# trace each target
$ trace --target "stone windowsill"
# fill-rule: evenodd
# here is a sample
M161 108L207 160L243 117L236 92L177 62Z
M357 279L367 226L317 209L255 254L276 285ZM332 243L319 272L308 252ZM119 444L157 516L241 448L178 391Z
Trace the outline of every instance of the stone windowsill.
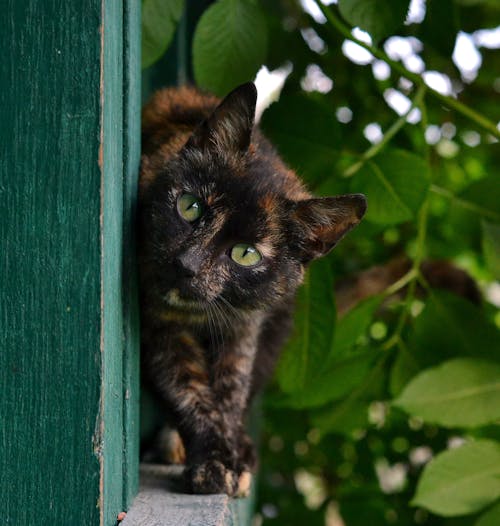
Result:
M191 495L180 492L181 487L179 482L182 471L182 466L171 466L152 464L141 464L140 473L140 490L124 520L120 522L120 526L245 526L250 525L253 505L253 495L244 499L232 499L225 495Z

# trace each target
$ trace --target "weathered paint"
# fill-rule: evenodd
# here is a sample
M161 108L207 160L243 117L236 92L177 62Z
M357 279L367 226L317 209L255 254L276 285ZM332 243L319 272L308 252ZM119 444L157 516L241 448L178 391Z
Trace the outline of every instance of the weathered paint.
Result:
M101 355L102 380L101 401L102 460L101 524L110 525L122 509L123 485L123 407L122 376L123 372L122 301L122 235L123 213L123 57L123 7L120 2L105 0L102 5L101 87L101 145L103 153L103 163L101 167Z
M137 423L137 350L132 307L134 288L129 285L134 264L126 263L127 275L122 277L122 256L132 234L129 207L123 221L123 206L130 207L133 192L133 167L138 161L139 131L130 114L124 130L124 116L138 96L137 85L124 79L123 59L129 80L137 63L137 45L131 40L138 37L138 7L125 2L125 29L123 4L112 0L68 1L7 0L3 7L0 106L3 118L0 133L0 240L0 275L3 283L0 304L0 493L3 524L115 525L117 513L124 508L136 485L133 432ZM130 305L122 316L122 299L126 296ZM127 47L123 46L124 34L130 39ZM124 158L124 148L134 152Z
M141 3L135 0L126 0L124 4L124 113L124 133L123 150L124 172L123 274L124 342L123 378L124 430L124 509L128 508L138 490L139 454L139 319L136 274L135 245L135 218L138 169L140 158L141 96L141 46L140 31Z

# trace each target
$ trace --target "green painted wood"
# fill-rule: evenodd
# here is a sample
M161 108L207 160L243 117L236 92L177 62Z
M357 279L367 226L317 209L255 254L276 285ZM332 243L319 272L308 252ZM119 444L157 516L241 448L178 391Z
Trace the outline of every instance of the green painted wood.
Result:
M73 524L113 526L136 486L133 434L137 424L137 345L134 351L133 306L133 264L130 259L131 207L134 198L133 167L138 161L139 128L130 113L137 109L138 85L130 80L138 60L132 25L138 26L137 7L112 0L66 1L8 0L3 4L0 106L2 125L0 132L0 240L0 274L2 282L0 301L0 492L3 525L46 524L53 526ZM129 305L122 313L123 298ZM127 63L125 78L122 59ZM123 264L123 253L130 255Z
M98 444L100 384L100 197L101 174L98 163L99 146L100 20L100 2L10 0L3 7L2 30L0 34L2 53L0 104L2 114L0 168L1 249L0 256L2 291L0 308L1 340L0 367L0 486L3 523L17 525L34 523L35 518L41 524L99 524L99 482L100 472Z
M139 325L138 296L136 274L135 220L138 172L140 159L141 93L141 45L140 34L141 4L136 0L126 0L124 4L124 136L123 148L124 168L124 241L123 248L124 295L123 299L124 311L124 361L123 365L124 395L124 509L128 508L138 490L139 454Z
M123 409L123 354L122 273L123 185L123 30L123 8L120 1L104 0L103 5L103 14L101 62L101 147L102 151L101 170L101 297L102 385L101 400L102 480L103 486L101 520L103 524L111 525L123 507L123 432L124 428Z

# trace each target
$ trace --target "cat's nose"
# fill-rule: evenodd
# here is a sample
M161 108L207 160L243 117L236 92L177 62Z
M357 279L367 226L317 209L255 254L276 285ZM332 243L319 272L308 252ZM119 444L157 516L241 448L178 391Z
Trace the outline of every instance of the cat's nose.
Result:
M174 259L174 266L177 273L179 277L191 278L195 276L199 270L201 262L199 259L188 253L185 253L178 256Z

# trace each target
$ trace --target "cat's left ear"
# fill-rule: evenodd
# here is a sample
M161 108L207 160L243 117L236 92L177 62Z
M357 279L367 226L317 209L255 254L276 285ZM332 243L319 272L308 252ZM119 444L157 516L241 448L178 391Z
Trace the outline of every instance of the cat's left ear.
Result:
M251 81L238 87L228 94L216 108L211 115L196 128L187 145L203 150L209 149L236 154L246 152L250 144L252 130L254 123L257 94L256 87Z
M298 227L297 232L298 236L297 245L302 262L306 263L328 253L346 233L358 224L365 213L367 205L365 196L361 194L349 194L340 196L308 199L296 202L292 211L292 216Z

